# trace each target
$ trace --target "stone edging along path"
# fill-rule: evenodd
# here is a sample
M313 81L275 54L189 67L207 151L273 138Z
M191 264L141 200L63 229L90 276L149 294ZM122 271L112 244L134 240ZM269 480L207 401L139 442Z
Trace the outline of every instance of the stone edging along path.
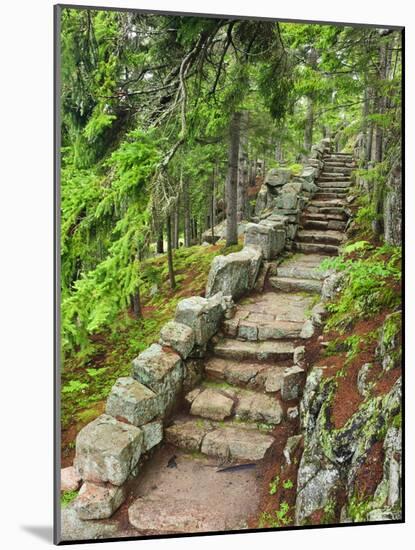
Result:
M186 507L176 496L193 476L202 485L206 479L206 496L215 482L205 461L213 458L223 466L258 462L263 458L276 439L267 432L289 418L299 415L297 405L305 380L303 342L313 335L315 326L321 326L325 306L315 296L328 294L336 279L316 269L325 256L336 254L343 239L348 216L344 199L350 184L351 156L330 153L330 140L326 139L315 147L301 177L292 178L287 170L272 170L258 196L255 223L247 223L244 248L240 252L214 258L209 275L205 296L183 299L177 306L175 318L162 328L159 340L133 360L131 376L118 379L108 396L105 413L84 427L77 436L74 466L62 470L62 489L77 488L83 483L78 496L62 514L63 540L120 536L120 530L95 520L109 519L127 499L130 534L216 531L245 528L246 516L255 512L255 501L235 487L218 504L216 514L200 494L198 499L191 496ZM164 457L161 443L173 450L171 468L177 468L177 459L189 476L178 479L170 498L160 456ZM240 482L248 483L254 496L257 483L252 473L242 471ZM159 494L150 487L143 493L147 477L164 486L164 493ZM237 484L235 474L222 477L220 483ZM281 264L285 250L301 253ZM142 471L147 472L138 484L133 482ZM190 464L187 457L190 452L198 459ZM263 292L266 279L268 288Z

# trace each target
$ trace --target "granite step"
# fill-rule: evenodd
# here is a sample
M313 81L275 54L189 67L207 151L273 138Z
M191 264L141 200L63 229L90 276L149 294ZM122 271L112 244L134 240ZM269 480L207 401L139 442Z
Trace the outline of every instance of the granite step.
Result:
M283 265L277 268L277 277L281 277L297 279L309 279L321 281L327 276L327 272L321 270L316 267L308 267L303 264L298 265L287 266ZM327 223L326 221L321 223Z
M343 221L343 223L345 219L344 214L337 214L323 213L319 211L309 212L306 211L303 216L303 220L308 221Z
M165 438L167 442L181 449L195 453L201 453L208 456L213 456L229 462L236 461L258 461L263 459L268 450L274 443L274 437L264 431L260 431L256 425L251 423L244 424L233 421L222 422L218 424L214 422L197 418L188 417L175 422L165 429Z
M278 391L278 383L286 367L291 365L290 361L285 362L281 361L276 364L271 364L249 361L242 361L231 359L226 359L214 356L205 361L205 370L206 380L211 383L222 382L238 387L270 392Z
M324 163L324 166L323 171L321 175L340 174L346 175L350 175L353 169L353 168L345 166L346 165L339 166L335 166Z
M344 231L346 227L346 223L344 221L334 220L321 220L309 219L304 216L301 226L307 230L311 229L324 230L331 230L331 229L335 230Z
M347 196L347 192L340 192L342 193L336 192L317 192L312 198L319 201L324 200L330 200L343 199Z
M317 243L307 243L295 241L294 244L295 250L306 254L309 253L316 253L324 255L333 256L337 256L339 253L339 249L337 246L333 245Z
M321 182L328 182L326 181L335 182L341 182L345 181L349 182L349 186L350 185L351 179L348 175L340 173L336 173L321 172L317 180L317 185Z
M283 320L275 319L271 315L263 314L264 320L259 320L260 315L255 316L259 319L255 321L240 318L238 319L225 320L222 325L225 336L230 337L235 337L242 340L257 341L291 339L295 339L299 337L303 326L304 321Z
M351 185L351 181L348 179L346 179L334 181L330 179L326 181L317 180L317 187L326 189L327 188L336 188L349 189Z
M338 217L334 219L338 219L341 221L347 220L347 214L342 206L326 206L323 204L318 206L316 205L312 205L308 206L306 210L306 214L317 214L328 215L333 216L334 215Z
M287 292L296 291L300 291L312 293L321 293L322 283L320 280L306 279L296 278L282 277L278 276L276 277L270 277L269 281L272 287L277 290L281 290Z
M331 230L299 230L297 233L297 240L301 242L310 243L320 243L329 244L340 245L344 239L344 233L339 231Z
M291 341L274 340L258 341L242 341L234 339L224 338L214 345L213 350L218 357L227 358L238 360L263 361L278 361L288 359L292 359L295 346Z
M279 424L283 418L283 409L278 399L273 395L248 389L244 389L227 385L218 387L207 384L203 384L188 393L185 398L188 402L190 406L189 415L196 416L209 420L220 422L234 418L241 421L263 423L274 425ZM280 385L277 391L280 391L284 373L282 371Z

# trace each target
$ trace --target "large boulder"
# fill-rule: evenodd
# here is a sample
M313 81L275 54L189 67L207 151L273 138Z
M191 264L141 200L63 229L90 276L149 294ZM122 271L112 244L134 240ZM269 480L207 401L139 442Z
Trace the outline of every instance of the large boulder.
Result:
M268 260L275 259L284 248L285 244L286 231L283 223L266 219L257 224L251 223L247 225L245 240L245 245L251 245L258 246L261 250L264 258Z
M96 483L107 482L118 486L124 483L133 469L137 464L142 451L143 435L142 431L137 427L117 420L111 416L103 414L83 428L78 434L76 440L76 453L74 465L82 479Z
M107 400L106 409L106 413L114 417L124 419L136 426L140 426L149 422L158 416L162 415L164 411L161 398L150 389L131 377L123 377L118 379L112 388Z
M265 184L271 188L277 188L282 186L289 181L291 177L291 172L287 169L280 168L276 169L271 169L267 174L265 180Z
M79 489L82 480L77 471L73 466L69 466L61 469L61 480L60 489L62 492L69 491L76 491Z
M195 342L195 337L192 328L182 323L179 323L175 321L170 321L162 327L160 334L160 344L163 346L167 346L173 348L184 360L188 357L192 350Z
M260 247L250 245L244 247L240 252L232 253L226 256L219 256L215 257L212 263L208 278L206 290L206 296L211 297L220 292L224 295L230 295L233 299L238 298L253 288L258 274L262 259L262 253Z
M318 175L318 170L312 166L305 166L300 176L301 178L305 180L309 183L314 183L314 182Z
M171 393L176 393L180 387L183 377L183 365L180 356L176 353L164 350L159 344L153 344L137 356L132 363L133 377L144 385L162 396L169 397Z
M175 318L176 322L183 324L193 329L195 339L195 343L199 348L203 349L211 338L218 330L223 317L225 305L223 294L220 292L210 292L207 298L197 296L184 299L179 302L176 308Z

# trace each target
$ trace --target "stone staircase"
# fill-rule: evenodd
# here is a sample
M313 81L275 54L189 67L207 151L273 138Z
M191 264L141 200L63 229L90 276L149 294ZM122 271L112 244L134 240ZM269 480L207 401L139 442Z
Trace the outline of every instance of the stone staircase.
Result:
M355 166L352 155L345 153L326 153L323 158L324 166L316 182L318 189L313 198L308 204L301 219L301 228L298 232L294 244L295 250L308 254L315 254L338 255L339 247L344 239L344 232L348 217L345 207L347 203L346 199L351 183L351 173Z
M306 372L294 362L300 360L302 348L297 345L306 319L306 313L313 301L312 296L299 294L287 287L286 292L276 291L251 296L238 304L233 318L223 322L221 335L214 344L211 357L205 362L205 377L201 384L185 396L188 408L185 415L182 411L165 430L165 439L179 449L198 453L217 458L220 464L262 460L276 437L267 433L285 420L284 402L296 400L300 395Z

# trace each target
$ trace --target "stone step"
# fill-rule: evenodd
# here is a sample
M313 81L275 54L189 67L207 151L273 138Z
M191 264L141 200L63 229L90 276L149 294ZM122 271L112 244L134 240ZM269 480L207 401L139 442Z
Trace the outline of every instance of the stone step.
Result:
M344 231L346 227L346 223L344 221L332 220L317 220L304 218L302 222L302 228L307 229L328 230L332 229L342 231Z
M353 168L357 165L354 162L348 159L336 160L334 160L327 158L325 159L324 160L324 166L335 166L342 167L344 166L349 168Z
M219 357L239 360L262 361L278 361L293 358L294 347L294 343L278 340L270 340L258 342L248 341L242 341L234 339L223 339L213 346L213 352Z
M338 194L342 196L346 196L349 192L350 188L348 187L330 187L324 186L326 187L318 187L316 194L321 193L325 193Z
M181 449L191 452L200 452L205 455L217 457L229 461L258 461L263 459L266 453L275 441L273 436L262 432L254 425L240 425L234 422L224 422L218 425L213 422L190 418L174 423L165 429L165 438L167 442Z
M337 246L325 244L313 243L307 243L295 241L294 244L295 250L306 254L311 253L316 253L324 255L335 256L339 255L339 249Z
M330 244L339 245L341 244L344 238L344 234L342 232L333 230L313 230L315 231L307 230L301 230L297 232L297 240L301 242Z
M334 215L339 216L338 220L347 220L347 215L343 207L339 206L322 206L324 205L318 206L312 205L307 207L306 212L308 214L319 214Z
M327 163L325 163L321 175L329 175L331 174L336 175L341 174L346 175L350 175L353 169L353 168L345 166L337 166L327 165Z
M323 155L323 160L330 159L341 159L339 160L345 159L349 159L353 160L353 154L349 153L337 152L333 152L328 154Z
M327 200L323 201L317 200L314 198L308 203L308 207L342 207L346 204L344 200L340 199Z
M330 181L332 182L347 181L350 186L351 178L344 174L338 173L338 174L323 172L318 176L317 183Z
M317 192L312 198L319 201L324 200L330 200L343 199L346 197L346 193L333 193Z
M272 287L278 290L282 290L286 292L297 291L301 291L313 293L320 293L322 286L322 282L318 280L308 279L294 278L282 277L278 276L276 277L270 277L269 281Z
M299 264L301 265L285 266L283 265L277 268L277 276L281 277L297 279L310 279L320 281L324 279L327 275L327 273L317 268L309 267Z
M303 216L304 221L316 220L327 221L343 221L345 217L341 214L331 214L319 212L320 211L314 212L308 212L306 211Z
M209 382L225 382L233 386L271 392L278 391L278 387L279 381L285 368L291 364L282 362L273 365L256 362L249 362L222 358L214 356L205 361L205 374Z
M131 525L137 529L140 533L162 535L170 535L184 533L201 533L223 531L227 528L223 514L219 514L209 506L194 502L190 502L188 498L171 498L155 497L150 495L146 495L136 499L128 509L128 518Z
M223 322L223 331L226 336L231 337L236 337L243 340L256 341L288 339L293 339L298 338L304 322L300 321L273 319L265 313L264 317L270 317L268 320L253 322L248 319L228 320Z
M206 384L202 384L201 386L193 390L186 395L186 399L190 404L190 415L195 416L214 421L220 422L234 418L242 421L264 423L275 425L279 424L282 420L283 416L283 410L279 402L274 395L265 394L261 392L225 385L225 387ZM284 373L284 369L281 373L280 387L276 391L280 391Z
M328 188L334 188L338 189L340 188L349 190L348 189L350 188L351 184L350 180L336 181L328 180L330 181L319 181L318 179L317 183L317 187L325 189Z

